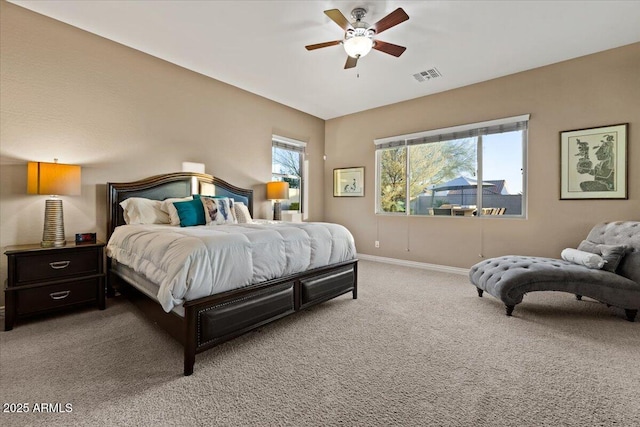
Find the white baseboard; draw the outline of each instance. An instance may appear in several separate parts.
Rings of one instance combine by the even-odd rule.
[[[358,259],[393,264],[403,266],[437,271],[462,275],[468,276],[469,272],[469,269],[448,266],[412,261],[398,259],[365,254],[357,254]]]

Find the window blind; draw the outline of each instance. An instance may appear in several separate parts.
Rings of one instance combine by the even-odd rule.
[[[301,153],[305,153],[306,146],[305,142],[295,140],[285,137],[274,135],[272,137],[272,146],[275,147],[297,152]]]
[[[458,126],[433,130],[410,134],[379,139],[373,140],[377,150],[386,149],[407,145],[413,145],[444,141],[508,132],[528,129],[529,114],[501,119]]]

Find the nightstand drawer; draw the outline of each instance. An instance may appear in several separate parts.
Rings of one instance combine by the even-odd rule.
[[[39,312],[80,303],[97,301],[98,291],[99,279],[90,279],[64,283],[54,285],[37,287],[15,291],[18,303],[17,306],[17,314],[19,315]]]
[[[15,268],[16,276],[13,285],[17,285],[35,281],[52,280],[74,276],[96,274],[100,273],[100,262],[99,258],[101,251],[95,248],[88,248],[87,250],[67,251],[50,251],[40,254],[29,254],[16,257],[15,262]]]

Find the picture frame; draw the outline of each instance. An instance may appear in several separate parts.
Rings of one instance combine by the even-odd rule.
[[[595,199],[628,199],[627,178],[627,147],[628,123],[560,132],[560,187],[560,200]]]
[[[349,168],[338,168],[333,170],[333,197],[364,197],[364,167],[351,167]]]

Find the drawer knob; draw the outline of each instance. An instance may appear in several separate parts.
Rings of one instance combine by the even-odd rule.
[[[50,267],[54,269],[63,269],[69,266],[70,265],[70,261],[56,261],[58,262],[53,262],[49,263]]]
[[[71,291],[69,290],[65,291],[60,291],[58,292],[50,293],[50,297],[54,300],[60,300],[65,298],[69,295]]]

